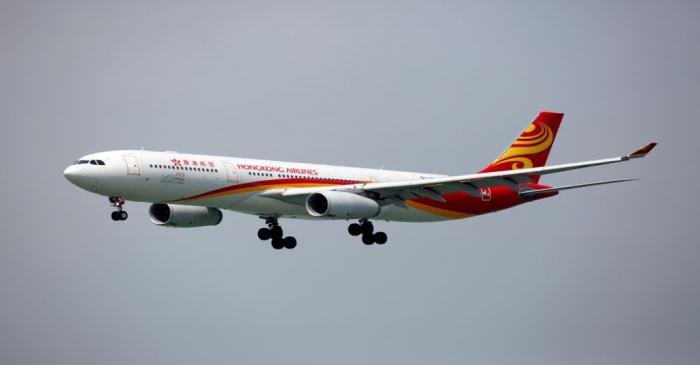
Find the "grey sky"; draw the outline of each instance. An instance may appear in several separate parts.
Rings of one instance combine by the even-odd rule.
[[[501,364],[697,364],[700,357],[700,249],[698,245],[698,116],[700,112],[700,5],[697,1],[405,2],[362,1],[342,2],[179,2],[1,1],[0,6],[0,151],[2,158],[0,273],[0,364],[300,363]],[[106,199],[80,190],[63,179],[62,169],[82,154],[109,149],[140,148],[450,173],[473,172],[491,160],[543,109],[567,112],[549,162],[556,163],[620,155],[653,140],[661,144],[646,160],[543,178],[542,183],[554,185],[624,177],[642,177],[640,182],[575,191],[500,213],[454,222],[427,224],[377,223],[390,236],[388,245],[368,247],[346,234],[346,223],[282,222],[300,241],[295,251],[275,251],[254,236],[261,223],[256,217],[227,212],[221,226],[202,229],[161,229],[148,222],[146,204],[128,203],[129,221],[114,224]]]

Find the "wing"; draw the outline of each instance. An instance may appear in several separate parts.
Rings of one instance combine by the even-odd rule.
[[[404,181],[369,183],[323,187],[276,189],[266,191],[262,194],[269,197],[293,201],[302,201],[307,195],[324,191],[344,191],[358,193],[370,193],[373,198],[386,200],[391,203],[401,204],[405,200],[419,198],[428,198],[439,201],[444,201],[442,194],[461,191],[476,197],[481,197],[481,188],[504,186],[518,192],[519,184],[534,181],[537,176],[628,161],[632,159],[644,157],[655,147],[657,143],[651,143],[625,156],[588,161],[532,168],[482,173]]]

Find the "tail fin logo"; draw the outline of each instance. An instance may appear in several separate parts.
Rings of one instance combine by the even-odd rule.
[[[534,123],[529,126],[513,144],[496,160],[491,164],[491,168],[510,164],[510,169],[521,169],[530,168],[534,166],[532,159],[527,156],[535,155],[546,150],[552,146],[555,134],[547,124],[543,123]]]

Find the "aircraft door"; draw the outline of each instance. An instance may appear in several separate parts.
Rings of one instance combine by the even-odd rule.
[[[127,175],[140,175],[140,168],[138,160],[136,156],[130,155],[124,155],[123,157],[125,161],[127,168]]]
[[[226,181],[237,183],[238,182],[238,178],[237,171],[235,167],[232,163],[227,162],[223,162],[224,170],[225,168],[226,177]]]

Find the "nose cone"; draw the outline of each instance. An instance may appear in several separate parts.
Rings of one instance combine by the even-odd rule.
[[[64,177],[69,181],[75,185],[81,187],[83,187],[85,176],[80,173],[80,166],[76,165],[72,165],[67,167],[64,171]]]

